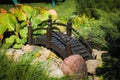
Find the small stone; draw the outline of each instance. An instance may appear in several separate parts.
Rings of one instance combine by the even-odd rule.
[[[101,60],[102,62],[103,58],[110,56],[111,55],[107,52],[109,51],[105,51],[94,49],[92,49],[92,55],[94,59]]]
[[[20,48],[19,50],[15,50],[13,57],[14,61],[18,61],[20,56],[24,54],[24,53]]]
[[[12,59],[15,51],[15,49],[11,48],[7,50],[6,53],[7,57],[10,59]]]
[[[102,62],[103,59],[108,57],[109,56],[110,57],[109,53],[106,51],[101,51],[97,54],[96,58],[97,60],[101,60]]]
[[[92,74],[96,74],[96,68],[100,65],[102,65],[102,62],[98,60],[92,59],[91,60],[87,60],[86,62],[88,73]]]
[[[36,46],[28,45],[29,44],[25,45],[22,47],[22,50],[25,52],[23,53],[28,53],[32,51],[36,48]]]
[[[95,59],[98,53],[98,50],[96,49],[92,49],[92,55],[94,59]]]

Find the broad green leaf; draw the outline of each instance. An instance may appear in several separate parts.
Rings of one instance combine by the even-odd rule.
[[[7,43],[9,43],[13,44],[16,38],[16,37],[17,36],[14,35],[10,36],[10,37],[5,39],[6,44]]]
[[[9,31],[14,31],[14,29],[16,25],[17,21],[14,15],[10,14],[5,14],[7,15],[0,15],[1,19],[0,17],[0,22],[2,26],[7,27]]]
[[[21,27],[25,27],[27,25],[27,21],[25,21],[20,24]]]
[[[49,12],[44,10],[45,11],[41,11],[41,13],[40,17],[41,21],[47,20],[49,15],[50,15]]]
[[[16,39],[16,43],[21,44],[25,44],[27,40],[27,38],[23,38],[21,39],[17,37]]]
[[[32,15],[33,9],[33,8],[29,6],[25,5],[26,6],[22,6],[21,9],[26,15],[29,20],[33,14]]]
[[[16,37],[17,36],[14,35],[10,36],[10,37],[5,39],[5,43],[3,45],[4,48],[8,48],[13,45],[14,41],[15,42]]]
[[[22,28],[20,24],[16,24],[16,31],[18,34],[21,28]]]
[[[0,25],[0,34],[3,35],[7,28],[7,27]]]
[[[41,15],[40,14],[31,18],[31,22],[33,27],[35,26],[39,26],[38,25],[41,21]]]
[[[14,13],[16,17],[17,17],[19,21],[26,21],[27,19],[27,17],[25,13],[20,9],[15,9],[15,12]]]
[[[49,15],[50,14],[45,13],[44,15],[40,15],[41,22],[42,21],[47,20]]]
[[[40,14],[40,10],[35,8],[36,9],[33,9],[32,13],[32,17],[36,16]]]
[[[10,14],[7,15],[8,19],[9,22],[7,24],[9,31],[13,31],[14,30],[17,23],[17,21],[14,15]],[[6,20],[6,22],[7,22],[7,21]]]
[[[23,44],[16,44],[18,43],[14,44],[13,48],[22,48]]]
[[[25,27],[24,28],[20,30],[20,35],[22,38],[26,38],[27,37],[28,29],[29,28]]]

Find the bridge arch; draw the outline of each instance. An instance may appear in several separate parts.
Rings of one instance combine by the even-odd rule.
[[[46,22],[47,22],[48,27],[46,28],[39,28],[33,29],[31,25],[31,23],[28,27],[28,44],[37,45],[45,46],[47,48],[51,49],[52,51],[56,51],[55,52],[59,57],[63,59],[69,56],[74,54],[78,54],[82,56],[85,60],[91,59],[92,58],[91,53],[91,48],[89,44],[81,37],[80,36],[79,40],[72,36],[71,37],[72,32],[74,32],[78,35],[80,34],[73,28],[72,27],[72,21],[70,18],[67,23],[67,24],[60,23],[53,21],[53,23],[51,17],[48,18],[50,19],[43,21],[43,22],[39,24],[39,26]],[[37,36],[34,39],[33,36],[34,35],[33,32],[38,30],[46,30],[46,34]],[[61,25],[65,27],[66,27],[67,34],[66,32],[66,34],[61,32],[55,27],[52,26],[54,25]],[[54,30],[58,30],[59,31],[54,31]]]

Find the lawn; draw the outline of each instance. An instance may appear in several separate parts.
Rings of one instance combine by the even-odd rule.
[[[76,10],[76,5],[74,0],[65,0],[65,2],[56,2],[56,6],[54,7],[50,4],[52,3],[44,2],[40,2],[42,1],[38,2],[39,1],[36,2],[23,3],[21,4],[25,4],[35,7],[44,7],[48,9],[55,9],[56,10],[58,14],[58,18],[59,18],[63,17],[68,18],[73,15],[73,14]],[[0,8],[3,8],[8,10],[10,8],[14,7],[14,4],[12,3],[10,4],[0,4]]]

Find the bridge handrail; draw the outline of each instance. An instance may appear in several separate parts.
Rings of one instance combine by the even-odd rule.
[[[32,32],[39,30],[47,30],[47,28],[36,28],[32,30],[34,31]]]

